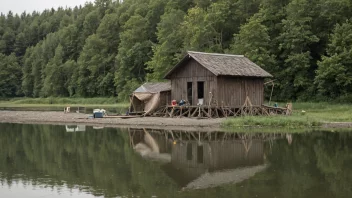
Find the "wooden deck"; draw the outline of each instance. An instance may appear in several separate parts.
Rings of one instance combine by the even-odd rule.
[[[203,105],[199,106],[166,106],[161,108],[154,113],[153,116],[177,118],[185,117],[194,118],[218,118],[229,117],[246,116],[265,115],[263,116],[278,115],[291,115],[292,110],[285,108],[265,106],[266,105],[258,106],[253,106],[231,107],[224,107],[210,106]]]

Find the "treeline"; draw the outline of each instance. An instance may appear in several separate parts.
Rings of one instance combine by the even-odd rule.
[[[348,0],[126,0],[122,2],[109,0],[96,0],[81,7],[52,9],[39,12],[16,14],[11,12],[0,16],[0,97],[9,97],[22,96],[31,97],[66,96],[93,97],[100,96],[104,97],[117,96],[121,100],[125,100],[130,92],[145,81],[160,81],[166,71],[176,64],[187,50],[224,53],[243,54],[274,75],[276,87],[274,94],[276,100],[328,100],[352,97],[352,2]]]

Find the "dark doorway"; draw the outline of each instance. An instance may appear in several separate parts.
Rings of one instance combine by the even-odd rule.
[[[201,146],[197,146],[197,162],[201,164],[202,164],[204,160],[204,158],[203,154],[204,156],[203,147],[201,144]]]
[[[193,83],[191,82],[187,82],[187,99],[190,105],[192,105],[193,95],[193,90],[192,86],[193,88]]]
[[[204,82],[198,82],[197,85],[198,102],[200,103],[203,104],[204,98]],[[203,100],[201,103],[199,100],[199,99],[203,99]]]
[[[192,144],[191,143],[187,143],[187,160],[192,160],[193,156],[192,149]]]

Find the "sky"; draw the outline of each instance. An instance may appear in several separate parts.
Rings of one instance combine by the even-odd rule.
[[[42,12],[43,10],[51,8],[65,7],[67,6],[72,8],[77,5],[83,5],[87,1],[95,1],[93,0],[0,0],[0,13],[2,13],[7,14],[10,10],[14,13],[20,14],[25,11],[29,13],[33,12],[34,10]]]

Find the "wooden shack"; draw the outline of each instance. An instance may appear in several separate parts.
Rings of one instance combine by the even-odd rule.
[[[246,102],[247,95],[253,106],[261,106],[264,101],[264,78],[272,77],[272,75],[242,55],[221,54],[197,52],[189,51],[185,57],[165,75],[165,78],[171,80],[171,98],[178,101],[182,99],[188,101],[191,105],[217,103],[217,105],[232,107],[236,108],[241,106]]]
[[[147,115],[157,109],[168,104],[171,99],[171,87],[170,82],[148,82],[150,83],[145,83],[135,90],[132,94],[130,100],[130,106],[129,110],[130,114],[140,114]]]

